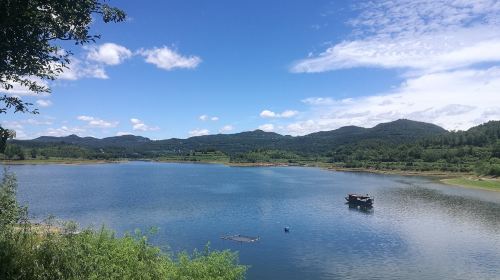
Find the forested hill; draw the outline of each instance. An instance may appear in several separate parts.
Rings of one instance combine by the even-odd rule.
[[[22,145],[26,145],[41,146],[55,144],[68,144],[75,145],[83,147],[92,148],[100,148],[116,146],[117,147],[128,147],[151,142],[149,138],[138,136],[131,135],[127,135],[111,137],[100,139],[92,137],[80,137],[75,134],[63,137],[46,136],[42,136],[32,140],[26,140],[22,141],[16,140],[11,142]]]
[[[292,137],[259,130],[230,134],[207,135],[185,139],[152,140],[138,136],[128,135],[99,139],[72,135],[64,137],[41,137],[31,140],[10,140],[4,155],[0,155],[4,159],[16,160],[31,159],[35,160],[60,159],[149,159],[171,161],[191,161],[249,163],[310,164],[331,164],[338,167],[424,171],[471,172],[500,176],[500,121],[493,121],[471,128],[467,131],[449,132],[436,125],[408,120],[398,120],[393,122],[383,123],[371,128],[349,126],[330,131],[318,132],[303,136]]]
[[[445,134],[447,131],[440,127],[432,124],[407,120],[399,120],[391,122],[380,124],[372,128],[365,128],[353,126],[349,126],[330,131],[324,131],[296,137],[282,135],[275,133],[258,130],[233,134],[222,134],[193,137],[186,139],[171,139],[154,141],[140,136],[126,135],[99,139],[91,137],[79,137],[75,135],[60,137],[43,136],[32,140],[15,140],[10,142],[26,148],[39,148],[58,145],[71,145],[89,149],[111,149],[116,151],[146,154],[177,152],[186,152],[194,150],[215,150],[230,154],[243,153],[258,149],[265,150],[283,150],[306,154],[312,153],[317,154],[322,154],[335,148],[340,145],[367,140],[379,140],[397,144],[409,142],[425,137]]]

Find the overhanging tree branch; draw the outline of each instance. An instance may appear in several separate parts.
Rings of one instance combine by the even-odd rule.
[[[49,93],[51,88],[42,82],[45,80],[53,80],[68,67],[72,53],[64,50],[58,43],[62,41],[74,41],[76,45],[82,45],[96,41],[101,36],[89,34],[92,21],[92,15],[99,15],[105,23],[112,22],[120,22],[126,19],[126,15],[122,10],[108,5],[106,0],[1,0],[0,5],[0,86],[7,94],[0,98],[0,113],[5,113],[9,110],[24,113],[37,113],[37,109],[31,109],[32,104],[23,101],[18,97],[9,96],[9,91],[13,89],[16,84],[23,86],[33,93]],[[1,137],[0,142],[5,140]]]

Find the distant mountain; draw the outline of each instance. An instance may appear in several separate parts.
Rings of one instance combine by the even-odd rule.
[[[74,134],[71,135],[62,137],[48,136],[42,136],[29,141],[37,142],[50,143],[60,143],[62,142],[66,143],[79,144],[83,142],[90,141],[98,141],[99,139],[91,137],[80,137]]]
[[[430,136],[447,132],[446,130],[439,126],[430,123],[420,122],[404,119],[400,119],[395,121],[386,123],[381,123],[370,129],[368,129],[370,137],[381,138],[379,137],[386,138],[408,139],[412,140],[416,138]]]
[[[285,136],[272,132],[267,132],[260,130],[254,130],[256,131],[251,131],[232,134],[221,134],[192,137],[187,139],[172,139],[156,141],[152,146],[157,150],[204,150],[209,149],[222,151],[228,153],[235,153],[244,152],[256,149],[279,149],[283,148],[282,144],[288,140],[292,140],[293,136]]]
[[[448,131],[433,124],[402,119],[391,122],[379,124],[371,128],[348,126],[329,131],[322,131],[296,137],[258,130],[231,134],[223,134],[200,136],[183,139],[152,140],[143,137],[130,135],[111,137],[101,139],[71,135],[64,137],[52,137],[46,136],[31,140],[10,140],[4,154],[0,155],[1,159],[19,160],[27,158],[34,159],[95,159],[102,160],[125,159],[151,159],[168,161],[201,162],[228,162],[238,164],[291,164],[306,165],[322,163],[342,168],[351,168],[377,170],[397,170],[417,172],[427,171],[438,172],[463,172],[500,177],[500,121],[490,121],[464,131]]]
[[[383,123],[371,128],[365,128],[354,126],[346,126],[335,130],[318,132],[296,137],[280,135],[276,133],[259,130],[230,134],[221,134],[192,137],[185,139],[172,138],[172,139],[154,141],[144,137],[129,135],[110,137],[101,139],[71,135],[64,137],[56,137],[44,136],[31,140],[16,140],[11,142],[27,147],[33,147],[49,145],[73,145],[88,148],[99,149],[112,147],[124,150],[132,150],[136,153],[163,153],[196,150],[218,150],[229,154],[242,153],[257,149],[276,150],[287,150],[299,153],[323,153],[341,145],[367,140],[375,140],[399,144],[412,141],[420,138],[447,133],[445,129],[433,124],[402,119],[387,123]]]
[[[488,135],[494,134],[498,137],[500,137],[500,121],[489,121],[487,122],[482,124],[471,128],[464,133],[484,133]]]
[[[447,133],[445,129],[433,124],[402,119],[391,122],[379,124],[372,128],[365,128],[354,126],[350,126],[342,127],[338,129],[330,131],[323,131],[314,133],[297,138],[296,142],[292,150],[310,153],[320,153],[331,150],[340,145],[350,144],[354,144],[361,141],[373,140],[397,144],[415,141],[416,139]]]
[[[16,140],[12,142],[23,145],[26,144],[36,145],[57,144],[66,144],[73,145],[90,148],[117,147],[128,147],[142,144],[151,142],[152,141],[148,138],[140,136],[128,135],[109,137],[100,139],[92,137],[80,137],[76,135],[72,134],[72,135],[61,137],[47,136],[43,136],[36,138],[32,140],[22,140],[24,141]]]

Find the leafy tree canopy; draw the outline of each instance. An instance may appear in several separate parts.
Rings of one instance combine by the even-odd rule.
[[[17,86],[23,87],[35,93],[50,92],[50,88],[42,81],[47,80],[53,80],[68,67],[72,53],[62,48],[61,45],[65,40],[80,45],[93,42],[101,36],[90,33],[90,25],[96,15],[100,17],[105,23],[123,21],[126,16],[123,11],[107,4],[105,0],[1,0],[0,5],[0,88],[7,92]],[[10,109],[15,112],[32,113],[37,113],[36,109],[30,109],[31,104],[18,97],[3,94],[0,98],[0,114],[5,113]],[[9,131],[0,127],[0,148],[4,148],[6,139],[13,136]]]

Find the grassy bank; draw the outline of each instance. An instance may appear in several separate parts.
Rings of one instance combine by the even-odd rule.
[[[227,155],[221,152],[217,151],[210,152],[206,151],[201,152],[192,152],[184,154],[178,154],[166,155],[158,157],[153,158],[154,161],[163,162],[191,162],[212,163],[218,163],[222,164],[229,163],[230,159]]]
[[[463,187],[471,188],[475,188],[488,190],[495,191],[500,191],[500,180],[498,179],[489,178],[471,177],[460,177],[456,178],[450,178],[439,180],[446,184]]]

